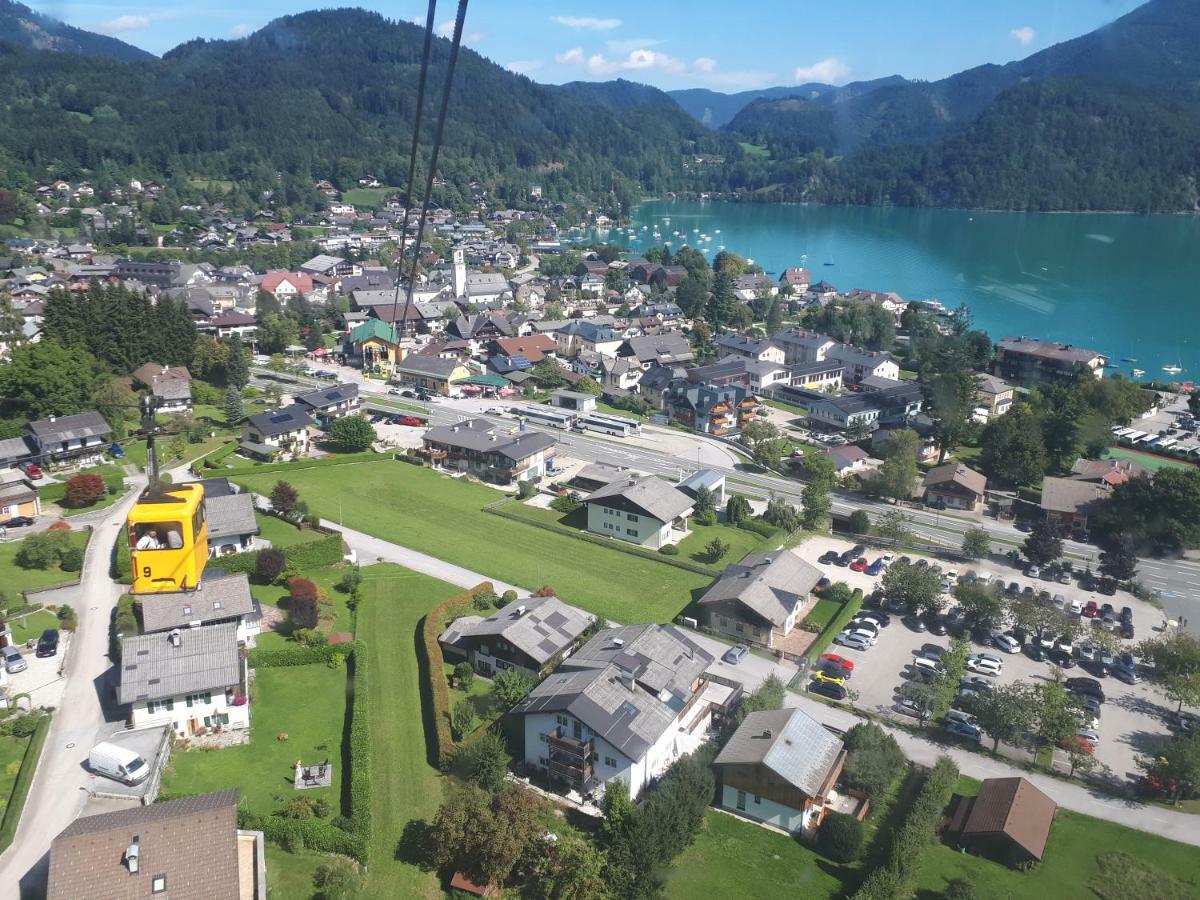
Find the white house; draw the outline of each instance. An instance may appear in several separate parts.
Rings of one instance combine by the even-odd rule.
[[[713,705],[704,673],[714,658],[683,631],[672,625],[645,624],[606,629],[599,632],[536,687],[511,713],[523,720],[525,767],[546,773],[557,782],[582,794],[598,794],[615,778],[625,782],[633,798],[681,756],[701,745],[711,720]]]
[[[202,735],[214,729],[248,729],[250,724],[249,696],[247,688],[247,662],[239,648],[236,625],[230,621],[219,624],[175,629],[124,638],[121,643],[119,702],[130,707],[130,720],[134,729],[168,725],[181,740]]]
[[[789,635],[796,624],[806,616],[812,607],[812,591],[822,576],[821,571],[806,562],[791,550],[746,555],[739,563],[728,565],[722,575],[698,602],[706,625],[713,630],[741,642],[750,642],[770,648]]]
[[[654,549],[681,539],[688,534],[687,521],[693,510],[693,498],[667,482],[652,476],[637,478],[627,478],[605,485],[586,497],[588,531]]]
[[[256,457],[270,460],[288,452],[295,457],[302,456],[308,449],[309,441],[308,428],[315,424],[308,414],[308,407],[297,403],[286,407],[265,412],[249,417],[246,434],[239,445],[242,451]]]
[[[191,591],[147,594],[141,598],[143,629],[145,634],[229,623],[236,625],[236,635],[239,646],[254,647],[261,628],[261,610],[251,593],[247,575],[242,573],[216,575],[207,574],[198,589]]]

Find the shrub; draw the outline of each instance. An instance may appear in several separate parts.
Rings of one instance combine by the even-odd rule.
[[[673,544],[668,544],[659,548],[658,552],[663,555],[674,556],[679,554],[679,549],[677,545]]]
[[[57,611],[56,616],[60,626],[63,630],[74,631],[78,625],[78,618],[76,612],[70,605],[64,604]]]
[[[511,669],[499,672],[493,680],[493,693],[506,710],[518,704],[533,687],[533,683],[527,674]]]
[[[438,638],[448,621],[454,618],[470,607],[473,593],[483,589],[492,590],[491,583],[483,583],[473,591],[468,591],[435,605],[422,620],[421,663],[423,667],[424,686],[429,693],[429,707],[431,708],[440,764],[444,764],[450,760],[455,749],[455,742],[450,730],[450,714],[449,691],[444,672],[444,660]]]
[[[577,492],[572,491],[568,493],[557,497],[551,501],[550,506],[553,509],[564,514],[569,514],[574,512],[582,506],[582,500]]]
[[[718,519],[716,510],[710,509],[697,513],[692,517],[695,524],[703,526],[712,526],[717,524]]]
[[[843,773],[843,781],[848,787],[863,791],[870,797],[877,797],[887,792],[904,771],[906,760],[895,738],[873,723],[859,723],[849,730],[844,739],[847,757]]]
[[[73,545],[67,547],[62,551],[59,562],[60,568],[65,572],[80,572],[82,569],[84,554],[84,549]]]
[[[15,557],[15,561],[21,568],[44,570],[58,564],[64,551],[69,547],[69,525],[67,530],[50,530],[29,535],[21,543]]]
[[[477,590],[472,596],[472,605],[474,609],[483,612],[489,612],[497,607],[499,598],[494,591],[489,588],[487,589]]]
[[[337,444],[344,449],[351,452],[361,452],[369,449],[375,441],[377,436],[375,430],[368,421],[361,415],[353,415],[336,419],[329,429],[329,436]]]
[[[286,564],[286,558],[280,550],[273,548],[267,548],[258,552],[254,567],[254,574],[257,581],[266,584],[274,583],[283,571]]]
[[[73,508],[79,508],[95,504],[106,496],[107,489],[103,478],[99,475],[91,473],[81,473],[68,480],[66,484],[63,501],[66,506]]]
[[[856,534],[867,534],[870,529],[870,520],[868,514],[862,510],[855,510],[848,518],[847,527],[850,532]]]
[[[773,537],[778,531],[777,527],[761,519],[751,517],[747,517],[738,523],[738,527],[764,537]]]
[[[824,854],[835,861],[845,863],[853,862],[859,858],[864,841],[864,826],[856,817],[844,813],[830,812],[822,821],[817,834],[817,847]]]
[[[453,672],[454,676],[458,681],[460,688],[465,691],[469,691],[472,686],[475,673],[473,668],[470,662],[464,661],[455,665]]]
[[[511,758],[503,740],[498,734],[489,730],[482,733],[479,737],[458,752],[455,759],[456,767],[460,768],[467,778],[486,790],[494,792],[502,788]]]
[[[280,480],[274,486],[270,494],[270,499],[273,510],[283,517],[290,517],[294,512],[299,502],[299,496],[297,490],[287,482]]]
[[[728,553],[730,549],[730,545],[719,538],[714,538],[705,545],[705,554],[708,561],[714,563],[718,561]]]
[[[517,591],[509,589],[505,591],[502,596],[502,605],[506,605],[518,599]]]
[[[526,500],[532,498],[537,492],[536,486],[531,481],[523,480],[518,483],[517,495],[520,500]]]
[[[357,865],[350,859],[334,859],[319,866],[314,874],[313,883],[324,900],[349,900],[360,895],[363,884],[363,876]]]
[[[451,716],[451,729],[456,741],[461,741],[472,729],[476,721],[476,715],[474,705],[469,699],[461,699],[455,703]]]
[[[361,585],[363,578],[360,568],[356,565],[348,569],[337,583],[336,588],[339,592],[350,594],[355,592]]]

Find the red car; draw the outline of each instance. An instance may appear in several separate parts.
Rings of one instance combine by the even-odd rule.
[[[1100,608],[1098,602],[1089,600],[1082,611],[1082,616],[1088,618],[1097,618],[1100,614]]]
[[[860,557],[850,565],[850,570],[858,572],[865,572],[868,566],[868,562],[866,558]]]
[[[31,479],[36,480],[43,477],[43,473],[39,466],[33,463],[28,463],[22,466],[22,468],[26,475]]]
[[[399,421],[402,426],[421,426],[425,424],[423,420],[413,416],[402,416]]]
[[[823,666],[828,668],[840,670],[845,673],[851,673],[855,668],[854,662],[835,653],[825,653],[819,657],[818,662]]]

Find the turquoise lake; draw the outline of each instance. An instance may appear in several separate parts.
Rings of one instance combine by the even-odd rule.
[[[1129,374],[1133,364],[1121,360],[1135,357],[1146,378],[1165,377],[1162,366],[1183,366],[1179,379],[1200,379],[1200,217],[1179,215],[1049,214],[654,201],[640,205],[634,215],[635,236],[613,229],[606,238],[638,249],[670,241],[673,250],[685,243],[703,249],[711,261],[721,246],[753,260],[777,277],[784,267],[806,265],[815,280],[826,280],[842,291],[858,288],[896,292],[908,300],[937,299],[951,309],[964,302],[971,307],[976,324],[993,336],[1025,335],[1082,345],[1109,355],[1113,370]],[[652,238],[656,225],[662,237]]]

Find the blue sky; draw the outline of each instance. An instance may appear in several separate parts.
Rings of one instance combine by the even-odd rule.
[[[911,0],[903,5],[895,0],[753,0],[749,2],[702,0],[608,0],[604,3],[567,0],[475,0],[468,9],[466,43],[488,58],[539,81],[600,80],[622,77],[666,88],[705,87],[727,91],[809,81],[845,82],[896,74],[934,80],[980,63],[1005,63],[1091,30],[1135,8],[1141,0]],[[157,54],[193,37],[224,38],[243,36],[281,15],[317,8],[322,4],[276,0],[207,0],[203,4],[183,0],[25,0],[31,7],[83,28],[111,34]],[[411,0],[360,3],[391,18],[424,20],[425,5]],[[449,35],[456,2],[441,0],[437,21]]]

